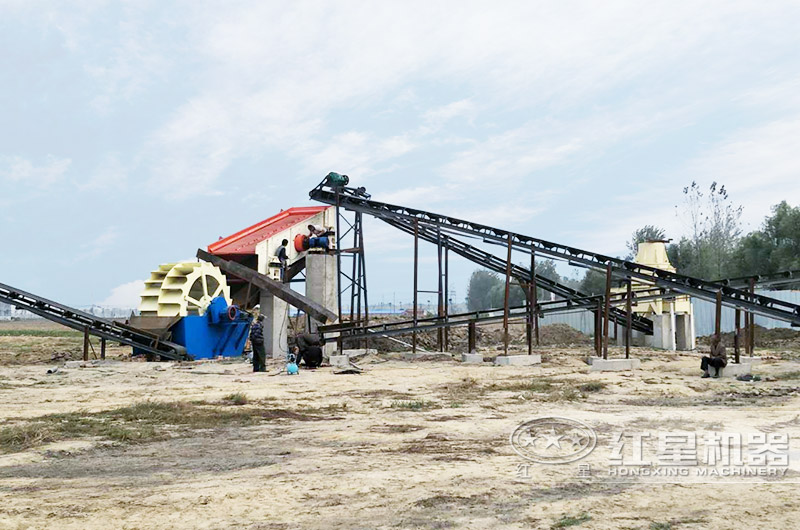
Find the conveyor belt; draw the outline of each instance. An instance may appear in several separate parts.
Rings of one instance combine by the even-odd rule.
[[[440,241],[443,246],[448,248],[463,257],[481,266],[504,275],[506,268],[505,260],[453,237],[439,238],[433,229],[426,227],[420,226],[418,232],[420,238],[435,244]],[[538,274],[536,278],[537,287],[573,302],[568,310],[583,308],[589,310],[595,310],[599,302],[603,299],[602,295],[589,295]],[[637,314],[632,314],[632,329],[652,335],[653,327],[652,321]],[[510,275],[523,284],[527,284],[530,280],[530,270],[512,263]],[[407,233],[414,235],[413,225],[396,220],[381,219],[386,223]],[[610,318],[615,322],[621,325],[626,325],[626,312],[614,307],[609,313]]]
[[[180,360],[190,359],[183,347],[177,344],[160,340],[152,334],[142,330],[97,317],[93,315],[4,284],[0,284],[0,300],[47,319],[79,331],[87,331],[91,335],[128,345],[153,355],[158,355],[165,359]]]
[[[461,234],[480,237],[486,242],[504,246],[510,241],[515,250],[528,253],[533,252],[585,267],[602,270],[609,266],[615,276],[655,285],[662,288],[714,302],[720,292],[722,305],[740,308],[762,316],[788,322],[800,326],[800,305],[748,292],[718,283],[691,277],[596,253],[436,213],[371,200],[363,188],[329,187],[326,179],[309,193],[310,197],[315,200],[357,212],[365,213],[384,220],[395,220],[405,224],[417,222],[421,226],[437,229],[446,234]]]

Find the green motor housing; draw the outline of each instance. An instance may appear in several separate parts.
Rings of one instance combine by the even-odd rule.
[[[326,177],[328,185],[332,187],[342,187],[346,186],[349,182],[349,177],[335,172],[330,172]]]

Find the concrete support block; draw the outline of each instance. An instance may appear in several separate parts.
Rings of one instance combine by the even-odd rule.
[[[469,353],[464,353],[461,357],[462,362],[470,364],[479,364],[483,363],[483,355],[479,354]]]
[[[727,366],[719,370],[719,377],[735,378],[741,375],[751,374],[751,364],[744,362],[737,364],[730,362]],[[713,376],[715,373],[714,368],[710,366],[709,373]]]
[[[637,369],[640,367],[640,359],[605,359],[598,357],[590,357],[588,360],[591,367],[590,371],[594,372],[599,371],[621,371]]]
[[[674,313],[665,313],[660,315],[652,315],[653,327],[653,336],[652,347],[672,351],[676,351],[675,324]]]
[[[370,354],[376,354],[379,352],[375,349],[366,349],[362,348],[360,349],[347,349],[343,350],[342,355],[353,357],[358,357]]]
[[[268,358],[279,359],[284,359],[288,351],[288,313],[289,307],[287,303],[265,290],[262,290],[260,301],[260,313],[265,316],[264,327],[263,331],[266,354]]]
[[[336,256],[331,254],[309,252],[306,257],[306,296],[334,313],[338,313],[338,282],[336,264]],[[335,340],[330,340],[323,347],[323,355],[329,357],[335,355],[337,351],[337,345]],[[311,319],[310,331],[315,332],[320,323]]]
[[[681,313],[676,315],[676,328],[675,330],[677,350],[684,351],[691,351],[695,349],[694,322],[693,314]]]
[[[494,364],[500,366],[506,366],[510,365],[515,366],[528,366],[541,364],[541,355],[537,354],[533,354],[531,355],[520,355],[498,356],[495,359]]]
[[[350,368],[350,357],[347,355],[331,355],[329,358],[329,364],[334,367],[341,368]]]

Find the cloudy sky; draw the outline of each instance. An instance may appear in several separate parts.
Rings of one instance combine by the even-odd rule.
[[[663,226],[674,239],[686,229],[676,210],[684,186],[695,180],[705,186],[715,179],[725,184],[733,201],[743,204],[745,229],[755,229],[774,202],[800,203],[800,3],[793,1],[425,2],[160,2],[0,0],[0,281],[71,304],[135,304],[139,284],[158,263],[193,257],[196,249],[288,207],[308,204],[308,191],[330,171],[346,173],[380,200],[425,208],[604,253],[623,254],[631,231],[647,223]],[[411,238],[372,221],[366,226],[371,302],[411,298]],[[454,265],[456,297],[462,300],[471,264]],[[433,253],[425,248],[422,289],[434,288]]]

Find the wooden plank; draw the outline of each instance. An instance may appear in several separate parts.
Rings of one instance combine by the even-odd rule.
[[[250,282],[261,289],[264,289],[293,306],[304,311],[314,319],[323,323],[336,322],[337,315],[316,302],[291,289],[288,284],[277,282],[265,275],[238,263],[215,256],[201,249],[197,249],[197,257],[218,267],[224,272]]]

